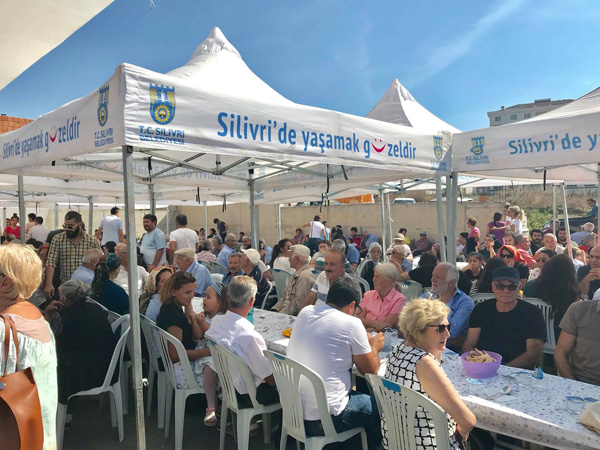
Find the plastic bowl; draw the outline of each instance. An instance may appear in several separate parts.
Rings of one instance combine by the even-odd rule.
[[[470,352],[463,353],[461,356],[462,365],[468,377],[478,379],[490,378],[495,376],[502,362],[502,356],[494,352],[488,351],[486,352],[497,361],[493,362],[485,363],[479,363],[467,361],[466,358]]]

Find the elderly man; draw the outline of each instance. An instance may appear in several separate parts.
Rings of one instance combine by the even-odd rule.
[[[377,448],[381,442],[381,422],[375,399],[369,395],[353,390],[352,369],[355,364],[361,374],[369,373],[376,374],[380,367],[379,352],[383,347],[383,337],[381,333],[369,338],[361,321],[355,317],[361,300],[361,291],[357,284],[348,278],[340,278],[332,283],[326,298],[326,304],[305,307],[299,314],[287,349],[287,356],[309,367],[324,379],[328,406],[336,431],[341,432],[358,427],[365,427],[369,448]],[[315,390],[307,383],[301,385],[300,392],[307,435],[322,435],[323,431],[320,425],[320,415],[316,405]],[[342,267],[342,255],[332,249],[328,254],[335,252]]]
[[[558,254],[562,254],[565,250],[565,248],[559,245],[556,236],[552,233],[548,232],[550,233],[546,233],[543,237],[543,242],[544,246],[537,251],[547,249],[555,251]]]
[[[473,310],[470,317],[466,340],[463,346],[463,352],[470,351],[477,348],[495,352],[502,355],[502,363],[507,366],[531,369],[540,364],[542,356],[543,344],[546,338],[546,328],[543,316],[540,309],[533,305],[517,299],[520,278],[519,271],[512,267],[501,267],[494,270],[492,288],[495,298],[479,303]]]
[[[457,286],[460,274],[456,266],[450,263],[440,263],[434,267],[432,278],[432,287],[431,292],[436,295],[440,301],[447,305],[450,309],[448,316],[448,320],[451,326],[449,331],[450,335],[447,342],[447,346],[452,350],[459,351],[464,343],[471,313],[474,307],[474,301],[466,294],[457,288]]]
[[[89,249],[85,254],[82,259],[81,264],[72,274],[71,279],[77,279],[89,285],[92,283],[94,276],[94,271],[97,265],[100,261],[103,255],[102,251],[98,249]]]
[[[594,229],[594,224],[590,222],[587,222],[581,226],[581,231],[576,232],[571,234],[570,239],[577,244],[580,245],[584,237],[592,233]]]
[[[260,308],[265,300],[266,295],[270,288],[270,286],[266,277],[262,271],[266,268],[260,259],[260,255],[256,249],[248,249],[246,250],[242,250],[242,254],[240,262],[242,271],[248,276],[254,279],[257,285],[257,291],[255,300],[256,306]]]
[[[233,279],[229,285],[228,292],[229,310],[223,315],[217,315],[213,318],[210,327],[206,333],[209,337],[225,347],[244,360],[252,373],[257,390],[257,401],[264,405],[272,404],[279,402],[279,397],[270,365],[263,353],[267,348],[263,337],[255,330],[254,325],[245,318],[254,305],[257,292],[256,282],[252,278],[245,276],[238,276]],[[238,395],[238,400],[242,407],[252,407],[247,388],[240,373],[233,373],[234,385]]]
[[[186,272],[192,274],[196,280],[196,287],[194,290],[196,296],[203,297],[205,296],[206,289],[214,284],[209,270],[203,265],[197,262],[195,258],[195,250],[192,248],[186,248],[175,251],[175,263],[178,268],[178,271]]]
[[[242,254],[238,252],[234,252],[229,254],[228,263],[229,271],[223,278],[221,282],[225,285],[229,285],[233,278],[240,275],[244,275],[244,271],[241,268],[241,258]]]
[[[140,244],[140,250],[143,256],[143,260],[146,265],[148,272],[152,271],[156,267],[166,263],[166,241],[164,233],[157,226],[157,217],[152,214],[146,214],[143,218],[143,226],[146,232]]]
[[[529,267],[532,268],[536,266],[536,261],[529,252],[530,245],[528,237],[522,234],[520,234],[514,237],[515,246]]]
[[[405,257],[410,259],[411,261],[412,259],[412,253],[410,247],[406,242],[406,238],[405,237],[402,233],[399,233],[394,236],[393,243],[388,250],[391,250],[394,246],[399,245],[403,246],[405,249]]]
[[[241,239],[242,248],[245,249],[250,249],[251,247],[251,241],[249,236],[244,235]]]
[[[394,264],[397,268],[399,273],[407,272],[413,270],[413,262],[406,258],[406,250],[405,245],[395,245],[392,249],[390,255],[390,263]]]
[[[196,252],[198,251],[199,241],[198,234],[187,226],[188,222],[187,216],[183,214],[176,215],[176,230],[170,233],[169,238],[169,251],[168,258],[170,263],[173,264],[174,260],[174,255],[177,250],[184,248],[193,248]]]
[[[587,295],[589,299],[592,299],[596,290],[600,288],[600,246],[596,246],[589,251],[588,264],[582,267],[577,270],[577,278],[582,295]]]
[[[415,248],[413,252],[413,256],[417,256],[425,252],[431,251],[433,245],[431,241],[427,237],[427,232],[423,230],[420,233],[420,237],[415,243]]]
[[[315,278],[310,269],[308,262],[310,255],[310,250],[305,245],[295,245],[290,248],[289,264],[291,268],[295,270],[287,285],[282,297],[272,309],[282,313],[297,316],[300,310],[303,301],[309,293],[315,282]]]
[[[342,251],[335,249],[330,249],[325,256],[325,270],[319,274],[310,292],[303,301],[301,309],[310,305],[325,305],[330,285],[342,277],[349,277],[344,268],[345,266],[345,257]]]
[[[556,367],[561,376],[600,386],[600,332],[600,300],[590,300],[583,302],[576,302],[570,305],[560,323],[561,333],[554,354]]]
[[[223,246],[223,242],[222,238],[218,235],[214,235],[211,239],[212,245],[211,251],[215,257],[219,257],[218,256]]]
[[[116,284],[122,287],[129,296],[129,289],[128,272],[130,269],[130,264],[127,245],[122,243],[118,243],[115,248],[115,252],[119,257],[121,265],[118,275],[113,281]],[[138,294],[141,294],[142,285],[148,280],[148,272],[142,267],[136,265],[138,284]]]
[[[230,233],[226,235],[225,244],[219,254],[217,259],[217,263],[227,268],[228,268],[228,259],[230,254],[235,251],[237,246],[237,242],[235,234]]]
[[[377,237],[373,234],[369,232],[365,229],[362,234],[363,236],[359,249],[359,254],[360,252],[361,257],[366,257],[368,250],[369,246],[373,243],[378,241]]]

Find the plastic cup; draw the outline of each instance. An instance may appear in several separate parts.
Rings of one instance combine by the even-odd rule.
[[[585,405],[585,401],[583,398],[575,396],[567,396],[565,402],[567,411],[571,414],[578,415],[583,411]]]
[[[516,381],[519,386],[526,387],[530,387],[532,383],[533,379],[533,378],[530,373],[526,373],[522,372],[524,373],[518,373],[515,375]]]
[[[482,397],[484,392],[485,388],[484,382],[480,379],[478,379],[468,378],[469,393],[474,396],[481,397]]]

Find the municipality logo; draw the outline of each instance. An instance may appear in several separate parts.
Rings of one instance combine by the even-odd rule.
[[[478,136],[480,137],[471,137],[472,145],[471,151],[474,155],[478,156],[484,153],[485,138],[482,136]]]
[[[108,117],[109,90],[109,84],[99,89],[98,103],[97,116],[100,126],[104,126],[106,124]]]
[[[165,125],[171,122],[175,115],[175,88],[167,86],[150,84],[149,93],[150,91],[150,114],[153,120],[158,124]]]
[[[443,156],[442,142],[443,138],[442,136],[433,136],[434,148],[434,155],[437,160],[441,160]]]

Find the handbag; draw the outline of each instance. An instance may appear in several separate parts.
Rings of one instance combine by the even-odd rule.
[[[0,441],[4,450],[41,450],[44,442],[44,434],[40,402],[37,387],[33,375],[32,369],[30,368],[7,375],[7,366],[10,344],[10,335],[12,334],[18,362],[18,344],[16,327],[14,323],[9,317],[1,315],[5,325],[4,352],[5,370],[0,379]]]

